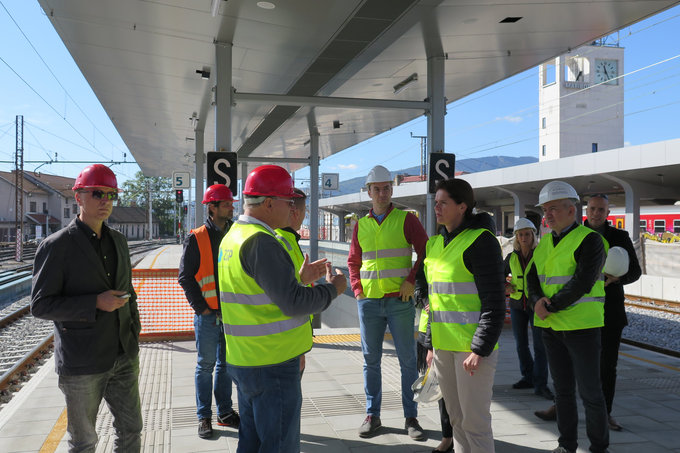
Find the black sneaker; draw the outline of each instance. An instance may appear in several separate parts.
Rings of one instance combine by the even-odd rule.
[[[377,430],[382,426],[381,423],[380,417],[368,415],[362,424],[358,431],[359,436],[364,438],[369,437]]]
[[[543,388],[535,390],[535,394],[549,400],[554,401],[555,398],[554,395],[548,387],[543,387]]]
[[[513,384],[512,383],[512,388],[515,389],[529,389],[529,388],[533,389],[534,385],[531,383],[523,379],[519,381]]]
[[[222,426],[226,426],[236,428],[238,428],[240,424],[240,418],[238,414],[235,410],[231,410],[231,411],[224,415],[217,415],[217,425]]]
[[[423,428],[419,424],[417,418],[411,417],[406,419],[405,423],[405,427],[409,436],[410,437],[415,440],[424,440],[425,436]]]
[[[203,439],[207,439],[212,438],[213,434],[211,423],[211,418],[205,418],[203,419],[199,419],[198,436]]]

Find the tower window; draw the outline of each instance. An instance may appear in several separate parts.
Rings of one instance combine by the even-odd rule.
[[[546,156],[546,145],[542,145],[542,156]]]
[[[556,69],[555,60],[552,60],[552,62],[544,63],[542,67],[543,71],[543,86],[550,85],[556,83]]]
[[[544,116],[542,119],[542,128],[545,129],[546,127],[546,119]]]
[[[592,143],[592,153],[594,153],[598,152],[598,144],[596,143]]]

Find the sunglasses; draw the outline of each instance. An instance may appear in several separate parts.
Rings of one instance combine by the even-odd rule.
[[[590,198],[600,197],[601,198],[606,199],[604,200],[609,200],[607,195],[603,193],[599,193],[595,194],[592,194]]]
[[[118,198],[118,193],[116,192],[104,192],[100,190],[95,190],[91,191],[83,191],[80,193],[91,193],[93,198],[96,199],[107,199],[108,201],[117,200]]]

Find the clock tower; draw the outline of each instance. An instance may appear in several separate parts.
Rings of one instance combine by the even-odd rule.
[[[539,68],[539,160],[543,161],[624,147],[624,95],[623,90],[624,48],[593,44],[579,48],[542,64]]]

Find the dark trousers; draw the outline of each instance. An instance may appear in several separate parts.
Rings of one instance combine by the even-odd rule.
[[[585,409],[587,435],[590,441],[590,451],[594,453],[605,453],[609,445],[609,437],[606,406],[600,379],[600,357],[601,345],[599,328],[565,331],[555,331],[549,328],[543,330],[543,339],[554,384],[558,427],[560,434],[558,441],[559,445],[572,452],[576,452],[578,445],[578,416],[576,398],[576,384]]]
[[[516,346],[522,377],[521,379],[534,385],[535,390],[539,390],[547,387],[548,379],[548,365],[545,350],[542,339],[542,329],[534,326],[534,311],[530,309],[524,309],[510,308],[513,333],[516,341]],[[530,326],[533,338],[534,358],[530,351],[528,331]]]
[[[443,397],[438,401],[439,405],[440,416],[442,429],[442,438],[453,438],[453,432],[451,423],[446,407]]]
[[[609,326],[605,325],[601,330],[601,342],[602,346],[600,364],[600,373],[603,391],[606,403],[607,413],[611,414],[616,385],[617,373],[617,367],[620,343],[624,326],[613,325]]]

